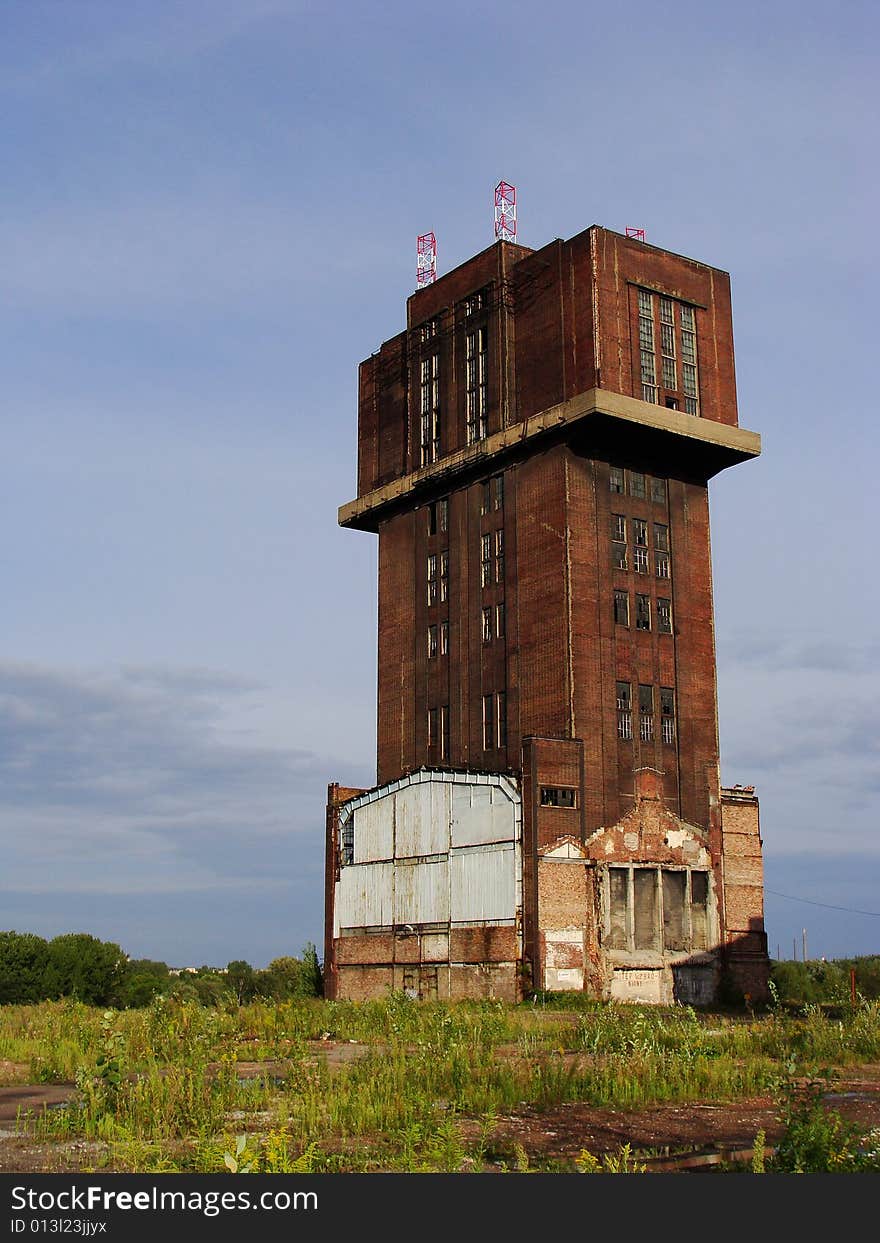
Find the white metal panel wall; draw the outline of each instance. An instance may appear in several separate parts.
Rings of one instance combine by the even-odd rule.
[[[482,850],[457,851],[450,855],[451,917],[453,922],[514,919],[516,915],[515,851],[512,844]]]
[[[354,863],[383,860],[391,860],[393,851],[393,827],[394,805],[393,796],[387,796],[357,808],[353,813],[354,819]]]
[[[338,891],[338,922],[341,927],[387,926],[393,922],[392,880],[394,866],[390,863],[349,864],[341,869]]]
[[[514,840],[516,835],[516,806],[498,786],[464,785],[458,784],[452,787],[452,847]]]
[[[394,797],[396,822],[395,855],[398,859],[412,857],[445,853],[449,846],[449,783],[427,782],[414,783],[397,792]]]
[[[394,922],[398,924],[407,923],[446,923],[450,917],[449,892],[449,870],[447,860],[429,863],[397,863],[395,867],[394,896]]]

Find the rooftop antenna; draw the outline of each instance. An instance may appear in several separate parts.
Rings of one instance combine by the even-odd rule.
[[[516,187],[501,180],[495,188],[494,227],[496,239],[504,241],[515,242],[517,230],[516,209]]]
[[[430,232],[423,235],[419,235],[417,239],[417,291],[433,283],[436,279],[437,274],[436,263],[436,241],[434,232]]]
[[[640,228],[627,226],[625,230],[625,234],[627,238],[631,238],[645,242],[645,230]]]

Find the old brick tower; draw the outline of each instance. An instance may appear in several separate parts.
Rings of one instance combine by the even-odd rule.
[[[738,992],[763,997],[768,973],[757,800],[751,787],[720,788],[707,480],[760,452],[759,436],[738,427],[729,278],[717,269],[596,226],[536,251],[502,240],[408,298],[407,327],[360,366],[357,499],[340,508],[340,524],[379,535],[378,786],[368,791],[330,785],[327,824],[325,976],[328,996],[361,998],[400,988],[420,996],[522,996],[527,989],[582,989],[599,998],[700,1004]]]

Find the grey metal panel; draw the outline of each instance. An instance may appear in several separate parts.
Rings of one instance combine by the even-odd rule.
[[[357,808],[352,814],[354,818],[354,862],[358,863],[391,859],[393,851],[394,803],[394,796],[390,795]]]
[[[395,855],[398,859],[445,853],[449,846],[449,784],[430,780],[413,784],[395,793]]]
[[[514,841],[517,835],[517,806],[499,786],[471,784],[458,784],[452,787],[452,846],[460,846],[503,841]]]
[[[351,864],[341,868],[338,892],[338,922],[341,927],[389,926],[393,921],[393,906],[392,891],[393,865],[389,863]]]
[[[516,915],[516,855],[512,844],[471,851],[456,851],[450,855],[451,913],[452,922],[461,922],[514,919]]]
[[[446,859],[433,862],[398,862],[395,866],[394,891],[394,916],[396,924],[443,923],[450,919],[449,890],[449,867]]]

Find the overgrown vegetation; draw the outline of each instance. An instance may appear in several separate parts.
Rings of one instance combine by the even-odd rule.
[[[880,1003],[865,1001],[832,1017],[816,1004],[795,1015],[780,1006],[763,1015],[700,1014],[688,1008],[622,1007],[556,997],[548,1006],[494,1002],[418,1003],[401,994],[361,1004],[302,998],[241,1004],[229,989],[212,1008],[186,997],[160,996],[141,1009],[106,1011],[69,1000],[0,1008],[0,1058],[26,1065],[25,1078],[76,1082],[78,1090],[72,1106],[21,1121],[23,1129],[45,1141],[85,1140],[94,1143],[94,1164],[139,1171],[251,1169],[265,1171],[536,1169],[534,1155],[495,1144],[497,1120],[527,1105],[544,1110],[573,1100],[622,1110],[662,1102],[722,1100],[767,1093],[778,1095],[789,1138],[766,1168],[787,1169],[819,1160],[816,1151],[856,1154],[861,1162],[832,1168],[867,1168],[864,1141],[843,1127],[820,1137],[822,1099],[797,1097],[795,1081],[816,1080],[822,1068],[880,1061]],[[600,1169],[628,1171],[642,1163],[637,1153],[596,1156]],[[245,1062],[265,1064],[262,1074],[248,1080],[239,1068]],[[592,1164],[584,1155],[571,1172]]]
[[[779,1000],[785,1004],[799,1006],[812,1003],[830,1005],[848,1004],[851,1000],[852,976],[854,972],[857,995],[870,1000],[880,999],[880,956],[865,956],[849,959],[797,961],[793,960],[773,961],[771,979]]]

